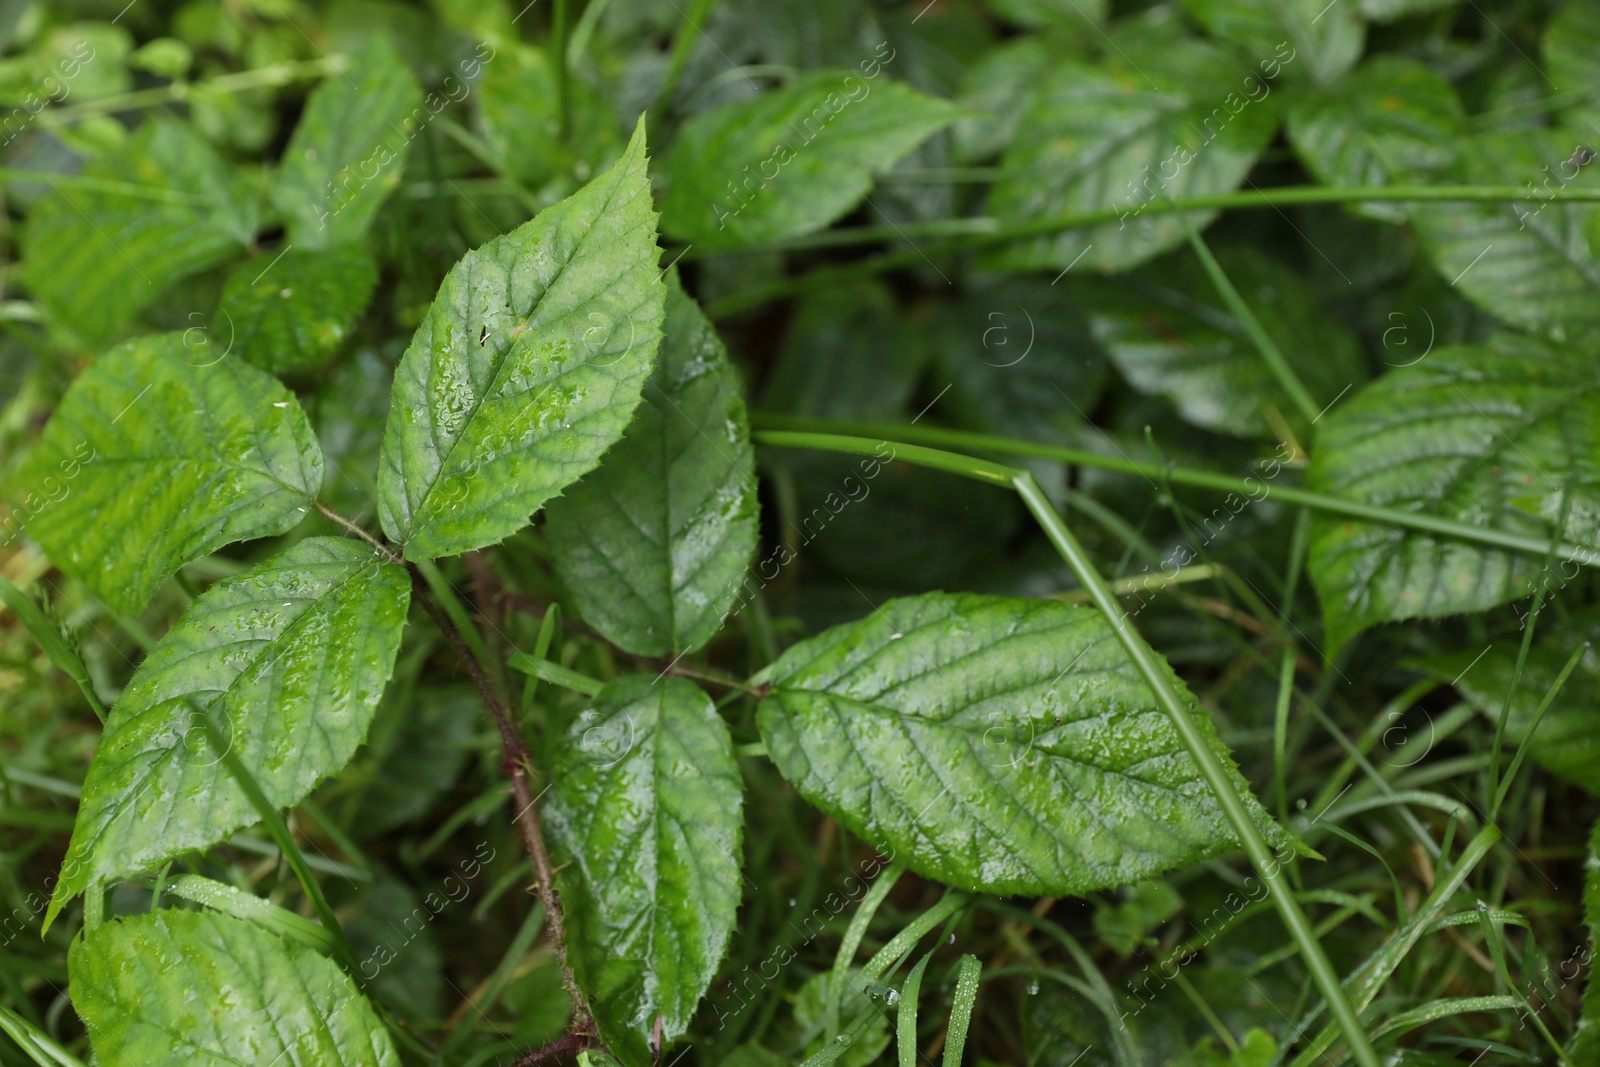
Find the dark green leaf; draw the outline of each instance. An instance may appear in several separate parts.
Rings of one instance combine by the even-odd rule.
[[[705,248],[731,248],[808,233],[837,220],[869,194],[874,174],[890,167],[928,137],[960,116],[959,108],[884,77],[873,59],[873,75],[845,69],[808,72],[782,89],[706,111],[686,122],[663,166],[670,183],[662,204],[662,231]]]
[[[602,454],[619,439],[633,414],[659,344],[666,289],[660,274],[641,120],[625,155],[611,170],[513,232],[469,253],[450,271],[396,372],[379,476],[380,516],[384,530],[413,559],[429,559],[495,544],[527,524],[530,513],[597,465]]]
[[[1591,4],[1570,3],[1556,6],[1544,33],[1543,46],[1546,74],[1549,80],[1540,79],[1540,90],[1554,85],[1552,94],[1558,101],[1570,104],[1563,117],[1564,124],[1585,138],[1592,147],[1596,147],[1597,132],[1592,124],[1600,119],[1600,74],[1595,65],[1596,48],[1600,48],[1600,9]]]
[[[1542,538],[1552,535],[1564,492],[1571,495],[1566,539],[1600,546],[1600,382],[1593,357],[1526,338],[1507,337],[1488,345],[1437,349],[1417,365],[1391,372],[1337,405],[1321,423],[1307,484],[1315,490],[1364,502]],[[1543,560],[1398,527],[1331,517],[1315,519],[1307,567],[1323,604],[1328,656],[1358,631],[1380,622],[1485,610],[1530,593]]]
[[[1296,410],[1266,363],[1217,294],[1196,257],[1182,251],[1135,274],[1109,282],[1088,281],[1079,289],[1096,337],[1122,375],[1139,390],[1166,397],[1187,421],[1209,430],[1244,436],[1264,436],[1273,432],[1264,412],[1269,404],[1285,415]],[[1247,246],[1218,247],[1216,254],[1220,264],[1318,404],[1331,403],[1341,393],[1367,376],[1358,340],[1322,312],[1315,290],[1284,265]]]
[[[1042,83],[1003,160],[1001,173],[990,194],[989,211],[1009,224],[1112,209],[1122,212],[1118,221],[1020,242],[993,258],[997,267],[1123,270],[1185,242],[1182,226],[1172,215],[1141,215],[1141,208],[1153,200],[1228,192],[1237,188],[1276,129],[1279,107],[1270,80],[1215,46],[1166,34],[1125,34],[1103,67],[1065,61]],[[1214,212],[1191,212],[1190,219],[1201,228],[1214,217]],[[1292,48],[1260,59],[1281,66]]]
[[[88,164],[76,180],[44,178],[54,188],[33,207],[23,232],[23,274],[27,284],[67,327],[92,340],[104,340],[162,293],[171,283],[219,262],[249,246],[260,224],[256,193],[237,179],[208,143],[188,127],[164,118],[145,123],[119,150]]]
[[[800,792],[845,827],[925,876],[968,890],[1003,894],[1076,895],[1129,882],[1232,849],[1237,841],[1195,764],[1101,613],[1050,601],[935,593],[888,602],[863,621],[839,626],[788,650],[769,671],[772,694],[759,705],[758,724],[773,761]],[[1270,837],[1283,839],[1259,805],[1248,799],[1253,815]],[[1224,759],[1225,753],[1206,716],[1195,714],[1196,724]],[[1246,795],[1249,786],[1234,772],[1236,785]]]
[[[1338,186],[1371,186],[1410,181],[1425,181],[1453,164],[1466,129],[1466,114],[1450,82],[1421,62],[1400,56],[1381,56],[1323,91],[1302,94],[1293,100],[1288,113],[1287,131],[1302,161],[1321,182]],[[1357,212],[1389,221],[1404,221],[1406,208],[1393,202],[1352,206]]]
[[[1583,993],[1581,1017],[1577,1034],[1569,1050],[1572,1062],[1582,1064],[1600,1061],[1600,981],[1591,968]],[[1587,866],[1583,896],[1584,921],[1588,929],[1589,943],[1587,961],[1592,960],[1596,948],[1600,946],[1600,822],[1597,822],[1589,840]]]
[[[755,465],[739,378],[712,326],[672,274],[669,285],[662,347],[638,412],[621,441],[606,456],[600,466],[549,505],[546,526],[556,571],[571,591],[585,620],[618,646],[640,655],[676,655],[699,648],[717,631],[738,592],[758,536]]]
[[[1574,339],[1600,328],[1600,265],[1595,256],[1600,244],[1600,206],[1583,203],[1551,203],[1537,200],[1520,202],[1418,205],[1409,212],[1426,251],[1441,274],[1475,303],[1508,323],[1547,334],[1557,340]],[[1600,168],[1576,163],[1585,144],[1576,135],[1547,130],[1534,130],[1517,133],[1482,135],[1462,144],[1460,161],[1449,180],[1481,184],[1516,184],[1541,194],[1568,187],[1595,187]]]
[[[61,569],[78,578],[119,613],[138,615],[158,587],[180,566],[237,540],[284,533],[299,523],[322,482],[324,460],[295,396],[270,376],[232,357],[197,359],[185,344],[185,335],[169,334],[130,341],[99,358],[73,383],[17,477],[26,510],[28,530]]]
[[[1600,647],[1600,610],[1590,608],[1561,620],[1547,609],[1537,622],[1540,635],[1530,650],[1515,693],[1511,687],[1523,636],[1521,632],[1493,643],[1487,649],[1473,648],[1431,658],[1423,664],[1451,685],[1492,723],[1496,723],[1510,694],[1506,736],[1513,748],[1523,742],[1539,705],[1579,645],[1587,641]],[[1600,648],[1588,648],[1543,716],[1528,746],[1528,756],[1547,770],[1593,793],[1600,793]],[[1552,583],[1558,586],[1579,576],[1577,563],[1557,563]],[[1409,737],[1427,745],[1425,727],[1409,728]],[[1517,609],[1525,624],[1529,605]]]
[[[399,185],[411,141],[433,116],[423,108],[422,91],[384,34],[370,35],[364,47],[350,58],[345,70],[329,76],[312,94],[284,153],[284,163],[272,186],[273,202],[287,219],[290,242],[304,250],[326,248],[361,239],[384,200]]]
[[[288,251],[258,255],[235,269],[225,286],[212,332],[230,328],[234,340],[232,353],[272,374],[294,374],[319,369],[336,352],[370,299],[377,282],[377,266],[370,253],[361,245],[347,245],[324,251]]]
[[[112,711],[84,784],[74,833],[48,917],[86,886],[142,871],[189,851],[210,846],[258,820],[256,811],[224,765],[220,745],[240,760],[275,807],[296,805],[324,778],[342,768],[362,741],[394,662],[411,592],[404,569],[377,558],[372,549],[349,539],[311,537],[245,573],[222,581],[203,594],[143,662]]]
[[[554,788],[545,810],[553,845],[568,864],[558,877],[573,942],[575,970],[596,1011],[603,1039],[628,1064],[650,1064],[650,1041],[657,1019],[666,1042],[684,1032],[727,947],[741,895],[742,782],[726,727],[705,695],[684,679],[632,675],[611,682],[576,720],[559,746],[552,772]]]
[[[277,937],[248,921],[212,912],[166,910],[109,920],[74,943],[68,958],[73,1008],[84,1021],[101,1062],[109,1064],[161,1064],[165,1067],[206,1067],[223,1064],[314,1064],[344,1067],[399,1067],[400,1061],[372,1006],[336,964],[308,947]]]
[[[1329,85],[1350,69],[1361,56],[1365,39],[1365,28],[1356,3],[1324,0],[1184,0],[1184,7],[1212,34],[1237,46],[1248,60],[1258,61],[1278,56],[1291,79],[1307,79],[1320,87]],[[1289,46],[1283,54],[1278,54],[1281,45]]]
[[[761,407],[767,410],[839,418],[867,418],[896,417],[910,396],[929,353],[926,338],[919,332],[906,330],[890,293],[880,285],[871,284],[823,292],[801,302],[763,391]]]

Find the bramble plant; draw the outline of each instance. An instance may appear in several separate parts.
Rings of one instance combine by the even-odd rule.
[[[1508,1062],[1600,1066],[1600,996],[1588,975],[1600,910],[1600,602],[1600,74],[1600,7],[1574,0],[886,0],[507,3],[503,0],[82,0],[0,5],[4,244],[0,683],[0,1066],[532,1064],[865,1067],[872,1062],[1227,1067]]]

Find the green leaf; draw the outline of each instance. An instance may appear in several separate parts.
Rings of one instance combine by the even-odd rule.
[[[1442,10],[1456,5],[1460,0],[1360,0],[1360,10],[1368,20],[1380,23],[1392,22],[1405,17]]]
[[[192,850],[207,847],[258,821],[254,807],[222,763],[220,744],[240,760],[275,808],[296,805],[324,778],[341,770],[365,736],[397,651],[411,592],[405,569],[379,559],[370,547],[350,540],[314,536],[238,576],[222,580],[200,596],[139,667],[112,711],[85,781],[73,836],[47,919],[87,886],[144,870]],[[207,719],[216,726],[216,740],[208,737]]]
[[[1588,1064],[1600,1061],[1600,977],[1591,969],[1585,985],[1582,1001],[1581,1015],[1576,1035],[1569,1049],[1569,1057],[1573,1063]],[[1583,902],[1584,915],[1589,937],[1589,955],[1585,962],[1592,960],[1595,950],[1600,947],[1600,822],[1597,822],[1589,841]]]
[[[192,360],[182,335],[175,333],[133,340],[101,356],[71,385],[15,482],[27,495],[28,530],[62,570],[82,581],[117,612],[137,616],[159,586],[180,566],[234,541],[284,533],[299,523],[322,482],[323,457],[295,396],[270,376],[231,357]]]
[[[584,180],[620,153],[623,147],[616,118],[604,100],[579,78],[568,79],[571,96],[570,135],[561,136],[554,71],[543,50],[529,46],[503,47],[497,51],[476,87],[479,126],[491,159],[500,172],[536,189],[565,171]]]
[[[372,34],[341,72],[331,75],[313,91],[284,153],[282,166],[272,185],[272,200],[287,220],[289,241],[300,249],[321,249],[361,239],[390,191],[398,186],[412,139],[431,119],[416,82],[384,34]]]
[[[29,213],[23,233],[23,275],[30,289],[63,323],[92,341],[105,339],[178,280],[224,260],[251,244],[260,223],[256,193],[235,177],[213,148],[188,126],[158,118],[147,123],[119,149],[88,164],[74,181],[60,181],[41,175],[54,190],[42,197]]]
[[[790,328],[763,390],[761,409],[840,418],[894,417],[910,397],[929,354],[926,340],[919,331],[908,331],[891,293],[878,283],[822,291],[798,302]]]
[[[1279,107],[1268,80],[1215,46],[1166,34],[1124,34],[1102,67],[1067,61],[1043,81],[1006,154],[989,199],[989,211],[1008,225],[1097,211],[1123,210],[1118,222],[1021,241],[990,257],[996,267],[1124,270],[1185,242],[1182,226],[1173,215],[1140,216],[1142,206],[1154,200],[1230,192],[1241,183],[1277,127]],[[1196,227],[1207,225],[1216,212],[1191,212]],[[1283,56],[1262,56],[1263,63],[1282,62]]]
[[[1546,72],[1552,84],[1559,86],[1558,98],[1563,101],[1576,101],[1563,114],[1563,123],[1583,136],[1594,133],[1593,123],[1600,119],[1600,79],[1595,68],[1594,57],[1600,45],[1600,9],[1590,4],[1564,4],[1556,7],[1545,30],[1542,45]]]
[[[1356,3],[1321,0],[1184,0],[1184,6],[1211,34],[1236,45],[1247,58],[1258,61],[1277,55],[1290,78],[1306,78],[1319,87],[1328,86],[1351,68],[1362,55],[1366,31]],[[1288,46],[1285,54],[1279,54],[1280,46]]]
[[[1136,273],[1112,281],[1086,280],[1077,291],[1089,313],[1094,335],[1120,373],[1137,389],[1168,398],[1184,419],[1202,428],[1233,435],[1263,437],[1273,432],[1264,412],[1269,404],[1288,416],[1297,409],[1211,284],[1196,256],[1181,251]],[[1319,405],[1332,402],[1340,393],[1367,376],[1359,340],[1322,311],[1317,292],[1291,269],[1246,245],[1217,248],[1218,261]]]
[[[770,669],[771,694],[759,705],[758,725],[773,762],[801,794],[853,833],[922,874],[963,889],[1000,894],[1077,895],[1141,879],[1234,848],[1237,840],[1191,757],[1104,617],[1096,611],[1055,602],[964,594],[934,593],[887,602],[865,620],[837,626],[788,650]],[[1283,838],[1254,799],[1246,799],[1257,822],[1274,840]],[[1224,759],[1224,750],[1207,718],[1196,713],[1197,725]],[[1248,784],[1233,771],[1240,792],[1248,795]]]
[[[1565,539],[1592,546],[1600,544],[1600,392],[1594,358],[1532,339],[1505,336],[1487,345],[1437,349],[1417,365],[1388,373],[1335,407],[1321,423],[1308,478],[1309,489],[1359,501],[1542,538],[1550,537],[1560,514],[1562,492],[1571,493]],[[1485,610],[1530,593],[1543,560],[1392,526],[1318,516],[1313,526],[1307,567],[1323,604],[1329,657],[1357,632],[1380,622]]]
[[[935,410],[943,410],[959,424],[976,431],[1061,443],[1098,403],[1107,377],[1105,356],[1091,334],[1088,320],[1060,288],[1039,279],[1009,278],[998,283],[974,287],[964,298],[942,305],[929,328],[934,390],[951,387]]]
[[[1380,56],[1323,91],[1298,95],[1290,104],[1287,123],[1288,135],[1302,161],[1321,183],[1338,186],[1373,186],[1418,179],[1425,181],[1452,165],[1467,126],[1466,114],[1452,84],[1425,64],[1402,56]],[[1394,222],[1405,221],[1406,208],[1393,202],[1351,206],[1357,213]]]
[[[602,1038],[628,1064],[649,1064],[651,1033],[660,1018],[664,1042],[684,1033],[727,948],[741,894],[742,783],[728,732],[708,697],[684,679],[631,675],[612,681],[575,721],[560,744],[552,770],[553,792],[544,809],[553,847],[563,859],[557,882],[566,907],[576,976],[594,1004]]]
[[[985,5],[1003,18],[1018,25],[1032,29],[1040,29],[1059,25],[1082,30],[1086,24],[1095,25],[1105,20],[1110,6],[1108,0],[985,0]]]
[[[217,1064],[319,1064],[346,1067],[399,1067],[400,1060],[370,1003],[335,964],[310,948],[278,937],[245,920],[203,911],[166,910],[111,919],[73,943],[68,955],[72,1005],[85,1024],[100,1062],[205,1067]]]
[[[1592,608],[1574,613],[1557,624],[1554,613],[1541,614],[1538,638],[1531,648],[1516,691],[1511,686],[1523,636],[1520,632],[1482,648],[1465,649],[1421,661],[1423,666],[1451,685],[1492,723],[1496,723],[1510,693],[1506,735],[1513,748],[1524,741],[1537,708],[1577,648],[1586,641],[1600,646],[1600,609]],[[1600,652],[1593,646],[1579,659],[1577,666],[1543,716],[1528,746],[1527,755],[1548,771],[1593,793],[1600,794],[1600,673]],[[1551,578],[1558,585],[1577,577],[1578,564],[1562,563]],[[1526,617],[1526,606],[1517,612]]]
[[[1547,334],[1559,342],[1600,328],[1600,266],[1595,257],[1600,244],[1600,206],[1581,203],[1548,203],[1538,201],[1416,206],[1409,212],[1424,249],[1440,273],[1473,302],[1508,323]],[[1575,164],[1580,143],[1576,135],[1548,130],[1531,130],[1516,133],[1481,135],[1462,144],[1460,161],[1447,180],[1469,183],[1520,184],[1537,193],[1578,186],[1594,188],[1600,168]]]
[[[272,374],[294,374],[320,369],[337,350],[371,298],[377,279],[377,266],[370,253],[361,245],[347,245],[324,251],[288,251],[257,256],[237,267],[226,283],[212,331],[220,333],[226,320],[233,342],[232,353]]]
[[[660,277],[642,119],[624,156],[609,171],[523,226],[467,254],[449,273],[396,371],[379,475],[379,508],[383,530],[415,560],[451,555],[497,543],[527,524],[530,513],[597,465],[602,454],[620,438],[637,405],[659,342],[667,288]]]
[[[757,540],[758,524],[754,457],[740,380],[710,322],[672,274],[669,285],[662,347],[635,419],[598,468],[549,505],[546,528],[555,569],[572,594],[583,617],[611,642],[638,655],[676,655],[699,648],[716,633],[739,591]]]
[[[976,162],[998,154],[1011,143],[1035,87],[1059,58],[1060,49],[1038,36],[1028,35],[1012,39],[992,49],[967,70],[959,103],[973,112],[972,117],[959,119],[951,128],[952,155],[962,162]]]
[[[662,231],[705,248],[731,248],[801,235],[824,227],[846,214],[870,192],[873,174],[889,168],[927,138],[962,115],[959,108],[887,78],[849,70],[819,70],[801,76],[786,87],[699,113],[684,124],[663,166],[670,184],[662,203]]]

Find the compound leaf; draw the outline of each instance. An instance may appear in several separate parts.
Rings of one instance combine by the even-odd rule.
[[[393,666],[409,601],[410,586],[404,568],[384,561],[363,543],[314,536],[240,575],[222,580],[200,596],[139,667],[111,713],[84,784],[76,825],[47,918],[88,885],[139,872],[191,850],[205,848],[258,821],[256,811],[223,762],[224,751],[237,758],[276,808],[297,804],[325,777],[341,770],[361,743]]]
[[[545,811],[554,849],[563,857],[557,884],[567,908],[576,974],[594,1004],[603,1039],[627,1064],[651,1063],[649,1042],[658,1017],[666,1041],[684,1032],[727,947],[741,895],[742,782],[727,729],[707,696],[684,679],[631,675],[610,682],[571,726],[558,749],[552,775],[554,786]]]
[[[232,351],[244,360],[273,374],[292,374],[318,369],[334,354],[369,301],[377,281],[377,266],[372,256],[362,245],[345,245],[331,250],[290,251],[256,256],[236,269],[226,283],[212,332],[219,332],[225,322],[233,339]]]
[[[432,116],[422,108],[422,92],[385,34],[376,33],[352,56],[346,68],[329,76],[312,93],[284,153],[282,167],[273,184],[273,201],[287,221],[290,242],[302,249],[320,249],[361,239],[390,192],[398,186],[412,139]]]
[[[278,937],[249,921],[208,911],[163,910],[111,919],[73,943],[68,955],[72,1005],[86,1025],[101,1062],[202,1067],[223,1064],[323,1064],[344,1067],[399,1067],[400,1061],[373,1007],[337,965],[310,947]]]
[[[89,163],[77,177],[58,181],[48,175],[40,175],[54,190],[41,198],[29,214],[23,236],[23,273],[29,287],[60,321],[92,341],[105,339],[174,282],[217,263],[248,247],[260,225],[257,195],[236,177],[208,142],[186,125],[159,118],[143,125],[123,146]]]
[[[1600,542],[1600,380],[1593,357],[1533,339],[1507,336],[1485,345],[1438,349],[1414,366],[1390,372],[1337,405],[1321,423],[1307,484],[1318,491],[1390,508],[1416,512],[1540,538],[1550,537],[1561,512],[1563,492],[1570,497],[1565,539],[1594,547]],[[1329,656],[1355,633],[1380,622],[1485,610],[1531,593],[1544,560],[1391,525],[1319,516],[1313,526],[1307,567],[1323,604]]]
[[[1474,303],[1508,323],[1566,341],[1600,328],[1600,208],[1590,203],[1536,201],[1417,205],[1408,212],[1424,249],[1440,273]],[[1532,130],[1506,134],[1484,134],[1463,143],[1458,164],[1444,180],[1473,184],[1503,184],[1511,174],[1537,194],[1580,185],[1595,187],[1597,169],[1584,164],[1593,154],[1577,135],[1550,130]]]
[[[1084,213],[1120,210],[1122,217],[1106,224],[1020,241],[992,257],[995,266],[1020,269],[1072,267],[1113,271],[1132,267],[1185,241],[1181,223],[1171,215],[1141,215],[1142,207],[1153,200],[1230,192],[1239,185],[1277,128],[1278,104],[1268,84],[1221,49],[1193,39],[1128,35],[1102,67],[1068,60],[1043,81],[1006,154],[989,200],[990,213],[1011,224]],[[1204,227],[1216,212],[1190,212],[1194,225]]]
[[[1090,609],[1049,601],[978,595],[934,593],[887,602],[865,620],[838,626],[791,648],[770,669],[771,694],[758,707],[758,726],[773,761],[800,793],[853,832],[920,873],[966,890],[1003,894],[1077,895],[1126,883],[1235,848],[1237,839],[1191,757],[1103,615]],[[1268,838],[1283,840],[1235,770],[1233,779]],[[1208,719],[1196,712],[1195,722],[1225,762],[1228,758]]]
[[[158,587],[180,566],[234,541],[284,533],[299,523],[323,480],[323,456],[296,397],[270,376],[232,357],[194,359],[182,333],[131,340],[100,357],[72,384],[16,479],[27,493],[28,530],[62,570],[78,578],[119,613],[138,615]]]
[[[938,130],[960,118],[962,110],[947,102],[921,93],[902,83],[846,70],[822,70],[801,76],[785,88],[708,110],[686,121],[663,165],[670,183],[662,204],[662,229],[673,236],[709,248],[729,248],[800,235],[822,228],[846,214],[869,193],[873,173],[887,169]]]
[[[384,531],[414,560],[455,554],[497,543],[527,524],[530,513],[597,465],[602,454],[620,438],[640,399],[660,338],[666,287],[661,278],[641,119],[626,153],[609,171],[521,227],[467,254],[447,275],[396,371],[379,475],[379,512]]]
[[[1288,106],[1287,132],[1301,160],[1322,183],[1337,186],[1372,186],[1426,178],[1451,166],[1457,155],[1457,146],[1465,135],[1466,113],[1451,83],[1425,64],[1403,56],[1381,56],[1325,90],[1300,95]],[[1404,222],[1405,207],[1392,203],[1352,205],[1358,213],[1393,222]]]
[[[546,528],[556,570],[571,591],[584,618],[612,642],[639,655],[675,655],[698,648],[714,635],[739,591],[758,533],[754,462],[740,380],[710,322],[681,287],[674,272],[669,284],[663,343],[634,422],[598,468],[549,505]]]

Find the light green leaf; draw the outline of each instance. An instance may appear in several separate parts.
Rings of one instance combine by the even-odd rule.
[[[109,920],[73,943],[69,953],[70,992],[74,1009],[84,1022],[100,1061],[107,1064],[161,1064],[165,1067],[211,1067],[226,1064],[338,1065],[342,1067],[398,1067],[401,1062],[372,1006],[337,965],[308,947],[280,938],[246,920],[204,911],[165,910]]]
[[[1422,665],[1451,685],[1492,723],[1497,723],[1508,694],[1512,694],[1505,735],[1513,748],[1523,742],[1538,707],[1575,651],[1586,641],[1600,647],[1600,609],[1592,608],[1574,613],[1558,623],[1553,612],[1542,612],[1538,626],[1539,635],[1529,652],[1517,690],[1511,688],[1523,635],[1519,632],[1484,648],[1473,648],[1429,658]],[[1548,771],[1593,793],[1600,793],[1600,648],[1589,647],[1543,716],[1527,748],[1528,756]],[[1578,576],[1577,563],[1558,563],[1552,580],[1557,586]],[[1525,617],[1530,607],[1521,607],[1517,613]]]
[[[1082,30],[1086,24],[1095,25],[1105,20],[1110,6],[1108,0],[985,0],[985,5],[1003,18],[1018,25],[1032,29],[1062,26]]]
[[[385,562],[363,543],[316,536],[241,574],[219,582],[201,596],[142,663],[112,711],[83,787],[76,825],[47,919],[84,887],[147,869],[189,851],[207,847],[258,821],[256,811],[222,761],[221,744],[242,762],[275,808],[296,805],[324,778],[341,770],[362,741],[393,665],[409,601],[410,587],[404,568]]]
[[[962,115],[959,108],[882,76],[847,70],[821,70],[802,75],[786,87],[700,113],[684,124],[663,167],[670,183],[662,204],[662,231],[706,248],[731,248],[791,237],[821,229],[849,212],[870,192],[873,174],[889,168],[927,138]]]
[[[53,188],[29,212],[23,235],[23,275],[30,289],[66,326],[92,340],[104,340],[175,281],[220,262],[248,246],[260,225],[256,194],[233,175],[214,149],[188,126],[160,118],[145,124],[119,150],[90,162],[73,183],[42,176]]]
[[[1275,57],[1283,63],[1287,77],[1309,81],[1320,87],[1329,85],[1351,68],[1361,56],[1365,40],[1365,28],[1357,3],[1349,0],[1184,0],[1184,6],[1212,35],[1236,45],[1250,61],[1259,61]]]
[[[973,111],[972,117],[959,119],[951,128],[952,156],[961,162],[978,162],[999,153],[1010,144],[1025,112],[1034,89],[1060,57],[1061,49],[1038,35],[1025,35],[1005,42],[989,51],[967,70],[959,103]]]
[[[1528,338],[1505,336],[1487,345],[1437,349],[1416,365],[1391,372],[1338,404],[1320,424],[1307,487],[1336,496],[1541,538],[1550,537],[1560,514],[1562,492],[1571,493],[1565,539],[1593,547],[1600,545],[1600,383],[1593,357]],[[1307,568],[1323,604],[1329,656],[1360,630],[1385,621],[1483,611],[1530,593],[1544,560],[1391,526],[1320,516],[1314,522]]]
[[[1600,328],[1600,266],[1595,257],[1600,244],[1600,206],[1582,203],[1547,203],[1536,200],[1523,202],[1418,205],[1409,212],[1424,249],[1440,273],[1472,301],[1504,321],[1563,340]],[[1469,183],[1519,184],[1538,192],[1575,187],[1593,188],[1600,179],[1600,168],[1575,164],[1583,145],[1577,135],[1547,130],[1532,130],[1515,133],[1481,135],[1462,144],[1460,162],[1447,180]]]
[[[604,100],[579,78],[569,78],[570,134],[565,138],[560,133],[555,74],[543,50],[529,46],[506,46],[499,48],[476,87],[479,126],[493,162],[502,173],[536,189],[564,172],[571,172],[583,181],[620,153],[623,145],[616,118]]]
[[[284,533],[299,523],[322,482],[323,457],[295,396],[270,376],[232,357],[199,359],[185,345],[185,335],[175,333],[133,340],[101,356],[72,384],[17,476],[16,486],[25,493],[28,531],[61,569],[79,579],[118,612],[137,616],[157,589],[180,566],[235,541]]]
[[[1185,241],[1182,225],[1170,214],[1140,216],[1142,206],[1154,200],[1230,192],[1240,184],[1277,127],[1279,105],[1268,81],[1213,44],[1165,35],[1126,34],[1102,67],[1069,60],[1056,69],[1041,85],[1002,162],[1002,170],[990,194],[989,212],[1010,224],[1082,213],[1126,209],[1119,221],[1018,242],[990,258],[996,267],[1125,270]],[[1215,217],[1215,212],[1190,212],[1190,220],[1199,228]]]
[[[1466,114],[1451,83],[1422,62],[1401,56],[1380,56],[1323,91],[1298,95],[1289,106],[1287,125],[1289,137],[1302,161],[1321,183],[1339,186],[1372,186],[1412,180],[1424,181],[1452,165],[1466,130]],[[1351,206],[1356,212],[1395,223],[1405,220],[1405,207],[1391,202]]]
[[[1139,390],[1166,397],[1186,420],[1202,428],[1233,435],[1263,437],[1273,432],[1264,412],[1269,403],[1286,415],[1296,410],[1266,363],[1217,294],[1196,257],[1184,251],[1115,281],[1089,280],[1080,284],[1080,298],[1089,312],[1094,335],[1123,376]],[[1289,268],[1248,246],[1224,246],[1215,250],[1219,262],[1319,405],[1332,402],[1342,391],[1367,377],[1358,339],[1322,311],[1316,291]]]
[[[363,48],[350,57],[345,70],[331,75],[313,91],[284,154],[282,166],[272,186],[273,202],[287,219],[289,242],[302,249],[320,249],[361,239],[389,193],[399,184],[412,138],[433,118],[424,107],[419,86],[383,33],[369,35]]]
[[[583,618],[614,643],[635,654],[672,656],[699,648],[716,633],[739,591],[758,533],[755,464],[739,377],[709,321],[681,287],[674,272],[669,283],[664,335],[659,358],[633,423],[598,468],[549,505],[546,528],[555,569],[576,600]]]
[[[962,889],[1000,894],[1077,895],[1122,884],[1236,848],[1236,837],[1176,731],[1100,612],[1055,602],[964,594],[934,593],[887,602],[864,620],[835,627],[790,649],[770,669],[771,694],[759,705],[758,725],[773,762],[800,793],[852,832],[918,872]],[[1233,778],[1262,829],[1274,840],[1283,839],[1235,771]],[[1223,759],[1228,758],[1207,717],[1196,712],[1196,724]]]
[[[603,1039],[626,1064],[650,1064],[650,1038],[659,1017],[666,1042],[683,1033],[726,950],[741,896],[742,783],[728,732],[708,697],[684,679],[631,675],[612,681],[574,722],[559,746],[552,771],[553,791],[544,809],[553,846],[564,864],[557,881],[566,908],[576,975],[593,1004]]]
[[[1460,0],[1360,0],[1360,9],[1364,17],[1373,22],[1386,23],[1410,16],[1442,10],[1456,5]]]
[[[236,268],[226,283],[211,330],[214,335],[228,328],[233,354],[270,373],[281,375],[317,370],[334,354],[369,301],[377,281],[377,266],[370,253],[361,245],[346,245],[334,249],[260,254]],[[219,344],[224,338],[215,336],[210,339]]]
[[[609,171],[523,226],[467,254],[448,274],[396,371],[379,475],[379,507],[383,530],[415,560],[451,555],[496,543],[525,526],[531,513],[594,467],[630,421],[659,343],[665,303],[646,165],[644,125],[642,119],[624,156]]]

